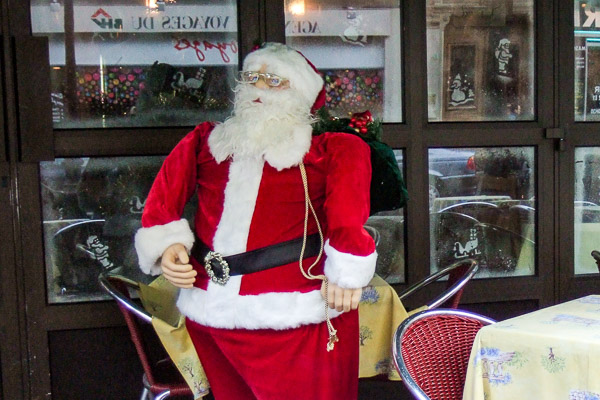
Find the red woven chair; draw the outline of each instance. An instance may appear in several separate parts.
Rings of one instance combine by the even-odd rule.
[[[192,392],[179,372],[168,357],[153,363],[150,359],[149,347],[142,332],[141,322],[146,323],[151,323],[152,317],[149,313],[132,301],[128,288],[138,289],[139,287],[137,283],[121,276],[112,275],[106,276],[101,274],[99,278],[101,287],[116,300],[125,320],[144,371],[143,378],[143,390],[140,400],[148,399],[159,400],[177,396],[186,396],[193,399]]]
[[[470,354],[475,337],[480,328],[496,322],[492,319],[462,310],[438,309],[424,311],[414,314],[403,321],[396,331],[393,342],[393,357],[395,366],[408,390],[419,400],[462,400],[463,391]]]
[[[399,298],[401,301],[432,283],[438,281],[442,278],[448,276],[446,288],[442,293],[427,303],[427,309],[433,309],[442,306],[446,308],[457,308],[459,303],[465,286],[476,273],[478,269],[478,262],[474,259],[467,258],[456,262],[432,274],[411,286],[399,294]]]

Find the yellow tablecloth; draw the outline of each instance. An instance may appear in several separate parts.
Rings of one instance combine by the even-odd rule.
[[[359,377],[364,378],[383,374],[393,381],[400,379],[393,365],[391,352],[393,335],[399,323],[407,317],[407,313],[400,301],[395,290],[380,277],[376,275],[364,290],[359,307],[360,342],[360,360]],[[153,316],[152,324],[167,352],[194,392],[197,399],[208,393],[209,384],[185,326],[184,317],[180,315],[175,306],[176,289],[161,276],[155,280],[148,286],[140,284],[140,297],[144,306]],[[335,327],[335,319],[331,320]]]
[[[469,362],[463,400],[535,399],[544,400],[589,400],[600,399],[600,380],[598,376],[600,361],[600,296],[592,295],[543,309],[482,328],[476,336]]]
[[[167,353],[191,389],[196,400],[205,396],[209,393],[209,384],[204,371],[185,325],[185,317],[181,315],[176,307],[177,288],[170,284],[164,277],[160,276],[152,282],[149,286],[140,284],[140,297],[144,307],[152,316],[152,324]]]
[[[395,330],[407,316],[407,312],[399,299],[395,290],[381,278],[376,275],[364,290],[359,307],[360,342],[359,367],[359,377],[362,378],[385,374],[392,380],[399,380],[400,378],[393,366],[392,353],[392,341]]]

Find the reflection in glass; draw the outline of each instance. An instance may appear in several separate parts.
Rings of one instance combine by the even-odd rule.
[[[534,0],[511,2],[503,0],[480,1],[462,0],[449,2],[442,0],[427,0],[427,64],[428,86],[428,111],[429,121],[488,121],[533,120],[535,115],[534,82]]]
[[[382,211],[371,216],[367,221],[366,226],[374,229],[377,233],[378,240],[377,249],[378,256],[376,268],[376,273],[390,284],[405,282],[405,247],[404,224],[404,209],[398,209],[391,211]],[[394,152],[400,170],[404,175],[403,162],[403,151],[395,149]]]
[[[387,122],[402,122],[402,103],[400,38],[400,0],[388,0],[378,1],[376,5],[359,2],[347,2],[343,4],[336,1],[309,1],[285,0],[286,42],[303,53],[321,71],[326,83],[326,105],[333,116],[347,117],[354,113],[370,110],[374,117]]]
[[[97,282],[98,274],[103,271],[112,271],[139,281],[147,281],[148,277],[137,268],[137,257],[133,246],[135,233],[141,225],[141,216],[147,195],[165,157],[155,156],[150,157],[104,158],[66,158],[40,164],[40,185],[42,204],[48,301],[54,303],[94,300],[105,297]]]
[[[600,121],[600,20],[599,16],[600,4],[581,0],[574,0],[574,80],[574,103],[575,121]]]
[[[480,266],[477,278],[531,275],[535,274],[535,183],[534,179],[535,155],[533,147],[503,147],[499,148],[437,148],[429,150],[429,184],[431,273],[466,257],[478,259]]]
[[[31,0],[32,33],[49,38],[52,98],[54,128],[142,127],[149,126],[192,126],[206,119],[222,120],[229,114],[231,89],[238,66],[237,19],[236,2],[232,0],[206,1],[146,2],[120,1],[102,4],[81,0],[65,1]]]
[[[598,274],[599,267],[590,253],[595,250],[600,251],[600,147],[576,147],[575,152],[575,187],[574,210],[574,274]]]

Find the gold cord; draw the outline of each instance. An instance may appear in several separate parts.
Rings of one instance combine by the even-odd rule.
[[[329,336],[328,342],[326,347],[328,351],[332,351],[336,342],[338,342],[337,331],[332,324],[329,315],[329,310],[328,299],[329,295],[328,290],[328,278],[324,275],[313,275],[310,270],[319,262],[322,256],[324,244],[324,239],[322,230],[316,213],[309,196],[308,188],[307,175],[304,165],[301,161],[299,165],[303,183],[305,198],[305,214],[303,232],[303,241],[300,255],[299,264],[301,272],[306,279],[313,280],[320,280],[324,281],[325,289],[325,312],[326,320]],[[309,212],[309,208],[314,218],[319,234],[321,243],[319,253],[316,259],[309,268],[305,271],[303,267],[303,261],[307,238]]]

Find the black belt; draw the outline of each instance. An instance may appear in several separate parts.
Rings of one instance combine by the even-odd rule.
[[[303,239],[302,237],[294,239],[246,252],[228,256],[223,256],[219,253],[213,251],[196,236],[194,246],[192,247],[191,254],[198,262],[204,263],[204,267],[210,279],[216,283],[223,285],[228,281],[230,276],[241,275],[260,271],[298,261],[302,247]],[[318,233],[307,236],[304,258],[312,257],[319,254],[321,247],[321,240]]]

